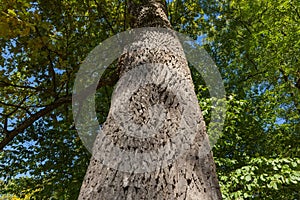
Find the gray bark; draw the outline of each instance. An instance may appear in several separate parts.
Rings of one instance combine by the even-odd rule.
[[[172,140],[181,125],[180,117],[184,113],[189,113],[190,116],[184,116],[187,127],[195,121],[193,127],[196,132],[195,137],[185,153],[165,165],[157,165],[155,169],[150,172],[138,173],[132,169],[131,171],[117,170],[104,165],[98,154],[104,154],[103,149],[109,152],[108,144],[104,144],[102,138],[97,137],[94,145],[93,154],[80,193],[79,199],[103,199],[107,200],[120,199],[152,199],[180,199],[184,200],[197,199],[221,199],[221,194],[215,171],[215,167],[206,132],[205,125],[197,100],[189,68],[181,46],[175,35],[171,32],[154,31],[142,31],[140,36],[131,46],[124,50],[124,54],[119,60],[119,66],[121,70],[121,77],[127,84],[118,84],[115,92],[131,86],[132,95],[127,102],[122,102],[117,98],[118,94],[114,93],[113,100],[111,106],[115,108],[127,107],[131,109],[127,114],[130,119],[127,123],[134,123],[141,126],[149,123],[150,119],[165,116],[161,127],[154,136],[147,138],[142,138],[126,135],[117,122],[111,109],[103,128],[103,133],[110,139],[112,143],[125,151],[137,152],[141,153],[153,150],[165,145]],[[167,28],[171,27],[166,15],[165,2],[158,0],[140,1],[135,4],[132,0],[129,6],[131,15],[137,17],[132,20],[132,27],[162,27]],[[157,63],[146,77],[144,81],[151,83],[137,89],[133,87],[136,81],[125,76],[129,71],[148,63]],[[181,97],[177,94],[185,94],[189,97],[185,107],[179,103]],[[153,109],[153,105],[162,105],[164,114]],[[116,167],[121,164],[121,160],[115,160]],[[170,69],[171,73],[165,71],[165,67]],[[174,94],[174,88],[179,91]]]

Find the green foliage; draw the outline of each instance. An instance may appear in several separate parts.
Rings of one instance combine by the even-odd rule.
[[[299,66],[300,44],[300,2],[285,0],[251,0],[230,1],[226,0],[214,1],[190,0],[184,1],[174,0],[168,4],[169,18],[175,30],[189,35],[199,41],[204,33],[207,41],[205,47],[215,61],[224,79],[227,94],[226,99],[228,107],[225,125],[220,139],[213,149],[222,192],[224,199],[299,199],[300,177],[300,157],[299,153],[300,131],[300,70]],[[74,79],[80,64],[89,52],[102,41],[111,36],[128,28],[128,16],[125,11],[125,1],[91,0],[54,0],[50,1],[34,0],[7,0],[0,3],[0,144],[9,134],[16,133],[16,137],[0,153],[0,194],[0,198],[13,199],[21,198],[42,199],[76,199],[89,161],[90,155],[83,146],[74,128],[71,110],[71,93]],[[109,109],[111,92],[116,78],[116,67],[112,64],[106,71],[97,94],[97,115],[100,123],[104,122]],[[215,126],[210,123],[211,99],[202,77],[191,67],[196,92],[208,127]],[[38,112],[42,113],[40,117],[34,118]]]
[[[22,198],[29,192],[37,199],[76,199],[89,161],[90,155],[84,147],[74,128],[71,110],[71,93],[74,79],[80,64],[89,52],[103,40],[119,32],[125,28],[124,20],[124,3],[117,1],[48,1],[10,0],[1,2],[0,9],[0,50],[1,54],[0,67],[0,141],[4,142],[8,135],[16,133],[16,137],[8,144],[0,154],[0,176],[7,187],[0,187],[0,194],[14,194]],[[103,86],[97,93],[99,105],[104,105],[101,121],[103,121],[107,113],[107,92],[104,87],[107,83],[115,68],[107,70]]]
[[[300,112],[299,106],[300,100],[300,71],[298,58],[300,54],[300,32],[299,19],[300,3],[296,1],[281,0],[277,1],[244,1],[216,1],[208,3],[203,2],[202,7],[207,16],[206,27],[209,42],[206,47],[216,62],[224,78],[228,99],[228,105],[227,118],[222,137],[214,148],[214,154],[224,199],[299,199],[299,172]],[[204,110],[208,109],[203,105],[205,97],[200,104]]]

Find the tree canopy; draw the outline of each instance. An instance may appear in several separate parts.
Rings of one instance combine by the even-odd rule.
[[[213,150],[222,192],[224,199],[298,199],[300,184],[300,154],[299,150],[300,134],[300,2],[287,0],[220,0],[216,1],[188,0],[182,1],[168,1],[168,13],[171,24],[175,30],[188,35],[201,43],[214,60],[222,75],[226,89],[228,109],[222,136],[218,141]],[[0,6],[0,158],[0,198],[27,198],[31,196],[37,199],[76,199],[89,161],[90,155],[83,145],[74,127],[71,109],[71,98],[74,79],[81,63],[90,51],[105,39],[130,28],[130,15],[126,11],[126,0],[54,0],[50,1],[38,0],[2,0]],[[100,125],[105,121],[110,104],[111,93],[118,78],[114,62],[107,69],[98,86],[97,95],[97,114]],[[211,100],[205,83],[198,72],[191,66],[196,92],[206,122],[210,127]]]

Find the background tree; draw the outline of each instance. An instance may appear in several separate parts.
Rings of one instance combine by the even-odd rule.
[[[262,1],[255,0],[229,1],[174,0],[168,4],[169,19],[175,30],[189,35],[201,42],[203,38],[207,50],[214,59],[224,78],[229,106],[223,136],[215,146],[214,154],[223,197],[227,199],[299,199],[299,135],[300,131],[299,118],[299,16],[300,6],[297,1],[282,0]],[[71,114],[71,94],[74,78],[80,64],[89,52],[102,41],[111,36],[129,28],[128,15],[125,11],[126,5],[124,1],[84,0],[53,1],[33,0],[1,0],[0,9],[0,137],[0,176],[4,183],[0,187],[0,194],[10,193],[19,196],[27,194],[27,189],[31,191],[36,199],[58,198],[67,199],[76,199],[91,155],[84,148],[74,129]],[[116,83],[115,66],[111,65],[106,71],[97,91],[97,105],[99,124],[104,122],[108,112],[112,87]],[[199,74],[191,68],[196,91],[205,119],[209,127],[210,115],[210,100],[208,92]],[[26,175],[27,179],[22,179],[19,175]],[[21,187],[13,187],[16,181]]]

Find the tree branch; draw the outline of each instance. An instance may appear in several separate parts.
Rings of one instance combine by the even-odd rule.
[[[20,133],[22,132],[27,128],[32,125],[35,121],[49,113],[55,109],[66,103],[70,103],[72,99],[70,95],[69,97],[63,97],[59,99],[53,103],[49,105],[43,109],[34,114],[13,130],[12,131],[8,131],[6,136],[0,143],[0,151],[3,151],[4,147],[11,141]]]
[[[46,106],[45,107],[45,108],[32,115],[12,131],[6,131],[6,135],[4,139],[0,142],[0,152],[3,151],[4,147],[11,141],[20,133],[33,124],[35,121],[44,116],[63,105],[68,104],[72,102],[72,97],[71,95],[59,98],[51,104]],[[98,83],[97,88],[98,89],[104,86],[114,86],[117,81],[119,76],[118,71],[111,76],[107,79],[103,79]],[[83,92],[87,94],[79,94],[82,98],[82,96],[86,97],[90,95],[91,89],[88,88]],[[93,85],[89,86],[93,88]]]
[[[26,89],[30,89],[38,91],[42,89],[34,87],[31,86],[21,85],[12,84],[4,81],[0,81],[0,87],[7,87],[11,86],[12,87]]]

